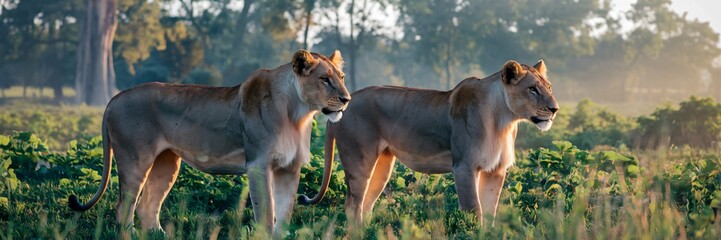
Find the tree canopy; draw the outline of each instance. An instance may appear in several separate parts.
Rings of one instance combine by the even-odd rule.
[[[612,1],[588,0],[515,0],[505,1],[483,0],[248,0],[239,1],[222,0],[121,0],[117,6],[117,24],[112,46],[112,62],[116,76],[115,87],[122,90],[144,82],[185,82],[228,86],[239,84],[255,69],[288,63],[291,53],[300,48],[327,54],[336,49],[341,50],[346,60],[347,84],[352,91],[371,85],[404,85],[448,90],[467,76],[483,77],[495,73],[506,60],[515,59],[530,65],[542,58],[547,62],[555,93],[560,100],[593,99],[597,101],[639,101],[678,100],[693,94],[721,97],[721,81],[719,35],[708,24],[671,10],[671,0],[639,0],[626,12],[612,15]],[[0,89],[15,85],[49,87],[61,95],[63,86],[74,87],[78,46],[87,4],[82,0],[9,0],[0,2]]]

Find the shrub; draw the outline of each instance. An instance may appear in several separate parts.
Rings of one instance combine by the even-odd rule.
[[[529,149],[541,147],[548,148],[553,147],[552,140],[565,139],[581,149],[593,149],[594,147],[603,145],[615,147],[629,146],[631,138],[629,134],[634,127],[633,123],[621,115],[610,112],[606,108],[594,103],[586,98],[578,103],[574,112],[562,110],[557,114],[553,127],[548,132],[540,132],[536,127],[531,124],[520,124],[516,145],[519,149]]]
[[[721,141],[721,104],[716,102],[711,98],[701,98],[693,96],[688,100],[680,103],[680,107],[677,110],[669,105],[656,109],[650,116],[642,116],[637,119],[638,127],[635,134],[634,145],[641,148],[648,149],[664,148],[672,146],[682,146],[686,145],[694,147],[705,148],[719,148]]]

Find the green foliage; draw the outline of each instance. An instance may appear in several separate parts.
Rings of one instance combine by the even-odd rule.
[[[676,146],[689,146],[697,148],[719,148],[721,141],[721,104],[710,98],[704,98],[692,96],[688,100],[680,102],[678,108],[667,105],[658,108],[648,116],[641,116],[633,120],[609,111],[605,108],[586,99],[579,102],[574,112],[560,110],[551,130],[547,132],[540,132],[532,124],[520,124],[516,147],[524,149],[541,147],[550,148],[552,140],[565,139],[581,149],[591,149],[608,146],[624,149],[630,147],[645,149],[661,149]]]
[[[501,206],[493,228],[480,227],[473,214],[458,210],[452,175],[429,175],[415,172],[399,164],[384,194],[375,208],[372,219],[363,231],[366,237],[386,238],[391,237],[414,238],[432,236],[436,238],[496,238],[502,236],[509,238],[576,238],[584,236],[599,236],[632,238],[659,237],[679,234],[704,238],[719,233],[713,218],[721,203],[721,154],[694,155],[692,151],[670,156],[658,170],[645,170],[637,157],[615,151],[584,151],[566,141],[553,141],[553,149],[540,148],[520,155],[516,166],[510,169],[501,200]],[[114,202],[117,197],[117,176],[113,178],[104,199],[90,211],[74,216],[67,207],[66,197],[73,192],[85,200],[97,190],[102,164],[101,142],[99,136],[72,141],[65,153],[49,153],[39,137],[27,132],[18,132],[11,136],[0,135],[0,178],[4,184],[0,192],[0,226],[7,230],[4,234],[18,238],[65,236],[112,238],[116,235]],[[243,176],[210,176],[183,164],[178,180],[161,213],[161,221],[170,235],[188,237],[213,235],[222,238],[248,238],[260,234],[253,225],[251,209],[245,207],[247,199],[247,178]],[[323,203],[317,206],[296,206],[290,228],[289,237],[301,238],[327,236],[341,237],[346,234],[346,220],[342,208],[345,190],[341,168],[334,164],[334,179]],[[314,123],[311,164],[304,166],[299,193],[315,192],[319,187],[323,161],[322,154],[323,131]],[[18,229],[19,222],[31,226],[29,231]],[[140,232],[143,237],[158,238],[154,234]],[[616,231],[620,225],[624,230]],[[44,162],[49,163],[38,168]]]
[[[45,143],[49,149],[57,151],[64,150],[70,141],[100,134],[100,127],[101,123],[102,109],[87,107],[78,107],[58,106],[16,103],[16,104],[0,106],[0,134],[12,135],[14,131],[29,131],[46,138],[47,142]]]
[[[490,238],[526,239],[531,238],[573,239],[594,236],[601,238],[663,238],[667,236],[685,236],[704,239],[721,233],[721,227],[716,219],[721,206],[721,153],[681,148],[671,148],[656,154],[624,148],[634,123],[588,101],[584,101],[571,113],[558,116],[553,130],[532,137],[518,134],[524,144],[541,143],[545,147],[518,152],[516,166],[509,169],[494,227],[481,227],[474,215],[458,209],[458,199],[452,174],[429,175],[416,172],[398,164],[373,212],[373,216],[361,232],[368,238]],[[83,214],[73,214],[67,206],[67,195],[75,194],[86,200],[97,190],[103,166],[101,138],[95,133],[78,133],[79,129],[99,129],[99,109],[70,109],[63,107],[44,107],[29,111],[30,106],[9,106],[9,113],[0,114],[0,119],[11,126],[10,130],[35,129],[46,134],[72,139],[64,142],[51,137],[48,141],[32,133],[13,131],[0,137],[0,224],[3,236],[21,239],[77,236],[81,238],[115,238],[115,202],[118,196],[117,173],[113,170],[108,191],[98,205]],[[262,237],[254,224],[252,209],[247,204],[247,176],[207,175],[183,163],[178,179],[161,212],[161,223],[169,233],[181,238],[210,235],[225,239]],[[330,186],[323,201],[318,206],[296,206],[289,228],[289,238],[321,238],[325,236],[343,237],[347,232],[347,220],[343,210],[346,188],[342,166],[335,160]],[[302,168],[299,194],[314,195],[319,188],[324,168],[324,124],[313,123],[311,135],[311,161]],[[659,109],[665,116],[677,111],[699,116],[713,115],[716,104],[707,100],[691,99],[676,110],[665,107]],[[686,125],[690,128],[707,127],[705,117],[699,117]],[[524,123],[522,131],[539,132],[534,126]],[[141,232],[141,237],[157,239],[159,235]],[[51,148],[51,141],[66,148]],[[30,232],[18,227],[20,223],[27,225]],[[616,132],[626,133],[619,137]]]
[[[575,111],[569,110],[560,110],[554,122],[553,127],[547,132],[540,132],[536,127],[531,124],[521,124],[519,127],[519,133],[517,139],[517,147],[522,148],[552,147],[552,141],[558,139],[566,139],[574,145],[581,149],[592,149],[598,146],[609,146],[622,148],[631,144],[631,135],[629,134],[634,128],[634,123],[628,119],[618,114],[609,111],[604,107],[592,102],[588,99],[584,99],[576,105]]]
[[[675,109],[670,106],[661,107],[649,116],[643,116],[638,118],[638,135],[637,144],[643,148],[654,148],[686,145],[704,148],[719,147],[721,142],[721,104],[710,98],[701,98],[693,96],[688,100],[681,102],[679,108]]]
[[[617,147],[629,145],[630,137],[628,133],[633,127],[633,123],[624,117],[618,114],[610,112],[605,108],[593,103],[588,99],[584,99],[577,104],[576,108],[576,112],[571,115],[567,129],[573,133],[567,139],[582,149],[590,149],[599,145],[604,145]]]
[[[638,177],[640,173],[638,161],[635,157],[625,155],[612,151],[589,152],[584,150],[580,150],[567,141],[553,141],[556,150],[541,148],[530,152],[527,157],[517,161],[518,168],[514,168],[509,175],[508,182],[510,196],[509,200],[512,205],[523,210],[525,220],[536,224],[539,217],[537,212],[539,208],[551,208],[559,201],[563,203],[563,209],[570,210],[575,202],[577,188],[591,188],[600,195],[615,197],[634,192],[625,191],[622,186],[630,183],[633,179]],[[621,183],[624,175],[627,182]]]

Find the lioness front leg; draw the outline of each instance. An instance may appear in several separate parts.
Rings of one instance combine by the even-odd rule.
[[[506,169],[497,169],[490,172],[479,171],[478,192],[481,202],[482,213],[488,218],[495,219],[498,203],[500,195],[506,175]],[[495,222],[493,219],[491,223],[492,227]]]
[[[272,173],[266,161],[258,159],[248,164],[247,171],[249,181],[250,195],[251,201],[253,208],[255,222],[266,227],[265,231],[271,233],[274,221],[274,203],[273,201],[271,179]]]
[[[298,189],[300,177],[301,161],[295,161],[292,165],[286,168],[281,168],[273,170],[272,178],[273,180],[272,188],[273,190],[275,222],[274,231],[274,236],[283,237],[282,235],[278,235],[284,224],[288,224],[290,221],[292,211],[296,200],[295,195]]]
[[[470,211],[476,214],[479,221],[483,225],[482,212],[477,189],[478,181],[478,170],[464,164],[460,164],[452,167],[452,172],[454,177],[456,190],[457,191],[460,210]]]
[[[142,191],[141,198],[137,208],[143,230],[149,230],[153,229],[163,231],[159,221],[159,215],[161,207],[177,178],[181,163],[180,158],[171,151],[165,151],[156,158],[151,169]]]

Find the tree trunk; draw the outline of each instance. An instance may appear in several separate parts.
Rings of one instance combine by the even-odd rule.
[[[53,84],[52,88],[53,90],[54,100],[58,102],[58,103],[62,101],[63,95],[62,89],[62,85],[58,84]]]
[[[81,31],[77,54],[78,54],[78,60],[76,68],[76,99],[77,103],[84,103],[88,105],[102,106],[108,103],[110,99],[117,91],[115,87],[115,75],[113,65],[112,44],[117,24],[117,0],[85,0],[85,15],[81,22]]]
[[[453,79],[452,72],[452,44],[451,39],[449,39],[448,45],[446,48],[445,70],[446,72],[446,90],[450,90],[452,87],[452,83]]]
[[[315,5],[315,0],[307,0],[305,8],[306,12],[306,17],[303,42],[303,49],[307,50],[309,46],[308,41],[309,29],[312,21],[312,11]]]
[[[350,42],[349,46],[350,54],[350,90],[351,92],[356,90],[356,76],[355,72],[356,66],[356,40],[354,36],[354,30],[355,24],[354,25],[355,4],[355,0],[351,0],[350,13]]]
[[[251,6],[255,3],[256,0],[245,0],[243,3],[243,7],[237,21],[236,38],[236,45],[242,49],[245,44],[244,40],[245,34],[248,31],[247,26],[249,20],[250,10]],[[241,55],[243,54],[238,54]]]

